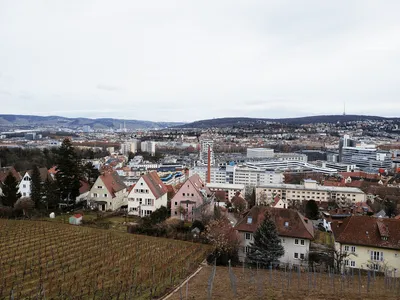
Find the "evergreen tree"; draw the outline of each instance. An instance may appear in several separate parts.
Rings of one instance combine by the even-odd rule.
[[[18,183],[15,177],[10,172],[6,177],[3,184],[1,185],[3,195],[0,196],[0,201],[4,206],[13,207],[16,202],[21,196],[21,195],[18,191]]]
[[[57,183],[47,178],[45,182],[43,187],[44,189],[44,195],[46,206],[47,209],[52,208],[50,209],[56,208],[60,201],[60,197]]]
[[[87,162],[83,167],[83,175],[85,179],[86,179],[90,186],[94,184],[94,183],[100,175],[100,173],[98,169],[96,169],[94,165],[90,162]]]
[[[57,160],[56,162],[57,168],[56,178],[60,194],[61,199],[66,201],[70,204],[75,202],[76,197],[79,196],[80,181],[81,175],[81,166],[80,161],[78,158],[70,140],[69,139],[65,139],[62,144],[58,151]]]
[[[248,260],[252,263],[259,263],[257,264],[268,266],[272,263],[277,261],[280,257],[284,255],[284,249],[278,236],[276,226],[272,220],[270,215],[267,210],[265,217],[261,225],[259,226],[254,234],[254,240],[251,244],[249,253],[247,255]]]
[[[318,219],[319,209],[317,204],[316,201],[312,200],[308,200],[306,205],[305,210],[306,217],[310,219],[314,220]]]
[[[41,208],[42,194],[42,182],[39,169],[36,165],[34,165],[31,176],[31,199],[34,203],[36,208]]]

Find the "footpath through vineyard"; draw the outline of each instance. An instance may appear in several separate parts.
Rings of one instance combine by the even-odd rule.
[[[0,220],[0,299],[34,299],[148,299],[159,297],[171,289],[190,273],[194,272],[210,250],[208,245],[114,232],[104,230],[47,222]]]

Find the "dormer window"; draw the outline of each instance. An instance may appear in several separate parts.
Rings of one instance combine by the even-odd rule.
[[[248,217],[247,220],[247,224],[252,224],[252,217]]]
[[[284,221],[284,226],[287,227],[289,226],[289,222],[287,220],[285,223]]]

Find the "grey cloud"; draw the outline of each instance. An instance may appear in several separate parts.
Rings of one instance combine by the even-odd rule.
[[[395,0],[380,1],[366,0],[332,1],[306,0],[302,1],[272,0],[167,1],[163,0],[145,1],[120,0],[115,2],[82,0],[77,2],[15,0],[2,0],[0,4],[0,64],[1,68],[0,89],[19,96],[21,91],[29,91],[31,98],[27,101],[17,97],[2,109],[7,113],[32,113],[38,106],[43,114],[50,114],[55,110],[67,116],[122,117],[160,121],[187,121],[225,116],[276,117],[303,115],[341,113],[345,100],[348,113],[399,115],[400,108],[397,104],[400,94],[400,20],[397,13],[400,9],[400,2]],[[0,100],[12,97],[2,94]]]

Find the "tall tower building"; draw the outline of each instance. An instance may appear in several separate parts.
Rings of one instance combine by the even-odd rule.
[[[214,144],[213,140],[202,140],[200,143],[200,161],[205,164],[208,164],[208,157],[210,157],[210,165],[214,165],[214,159],[213,144]],[[209,152],[209,148],[210,150],[210,155]]]

